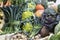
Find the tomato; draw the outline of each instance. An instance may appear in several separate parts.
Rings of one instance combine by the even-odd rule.
[[[38,10],[35,12],[35,16],[40,17],[41,17],[44,11],[45,10]]]
[[[41,4],[37,4],[36,6],[36,10],[44,10],[44,8]]]

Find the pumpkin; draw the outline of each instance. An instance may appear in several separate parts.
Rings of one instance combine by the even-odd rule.
[[[5,18],[4,14],[2,10],[0,10],[0,33],[3,31],[1,30],[3,27],[5,23],[4,18],[5,20]]]
[[[0,2],[0,7],[3,7],[3,2]]]
[[[11,4],[12,3],[8,0],[5,5],[6,6],[10,6]]]
[[[41,17],[44,11],[45,10],[37,10],[35,13],[36,18],[37,17]]]
[[[37,4],[36,6],[36,10],[44,10],[44,8],[41,4]]]

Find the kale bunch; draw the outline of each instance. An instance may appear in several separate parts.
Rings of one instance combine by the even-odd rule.
[[[14,32],[18,32],[20,28],[20,26],[21,14],[20,7],[18,6],[13,6],[15,5],[11,6],[13,5],[9,6],[6,6],[5,8],[5,6],[0,9],[3,11],[3,12],[5,16],[5,24],[3,28],[2,27],[3,33],[2,34],[10,33]]]

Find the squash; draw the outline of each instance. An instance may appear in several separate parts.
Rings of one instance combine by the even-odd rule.
[[[5,23],[4,18],[5,20],[5,18],[4,14],[2,10],[0,10],[0,33],[3,31],[1,30]]]
[[[6,6],[10,6],[11,4],[11,0],[3,0],[3,5]]]
[[[41,4],[37,4],[36,6],[36,10],[44,10],[44,8]]]
[[[44,11],[45,10],[38,10],[35,12],[35,16],[40,17],[41,17]]]
[[[0,7],[3,7],[3,2],[0,2]]]
[[[8,2],[4,5],[6,6],[10,6],[11,4],[11,2],[10,1],[6,1]]]

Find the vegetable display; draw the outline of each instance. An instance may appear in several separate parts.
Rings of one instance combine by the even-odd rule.
[[[41,35],[41,37],[45,37],[48,36],[50,33],[53,33],[55,35],[51,36],[51,39],[50,40],[59,40],[60,37],[60,30],[59,30],[60,26],[59,25],[60,25],[60,4],[59,5],[53,5],[52,7],[51,5],[48,5],[48,2],[51,1],[51,0],[48,1],[48,0],[11,0],[9,1],[9,0],[8,1],[7,0],[3,1],[3,4],[5,4],[5,5],[3,5],[3,7],[0,7],[0,35],[3,35],[3,34],[10,34],[10,33],[21,33],[22,34],[22,33],[27,36],[26,37],[28,37],[29,39],[32,39],[32,37],[35,37],[36,35],[38,35],[38,34]],[[51,7],[48,7],[48,6],[51,6]],[[40,1],[38,2],[38,1]],[[4,2],[6,2],[4,3]],[[55,1],[54,1],[55,2]],[[54,39],[53,39],[54,38]]]

